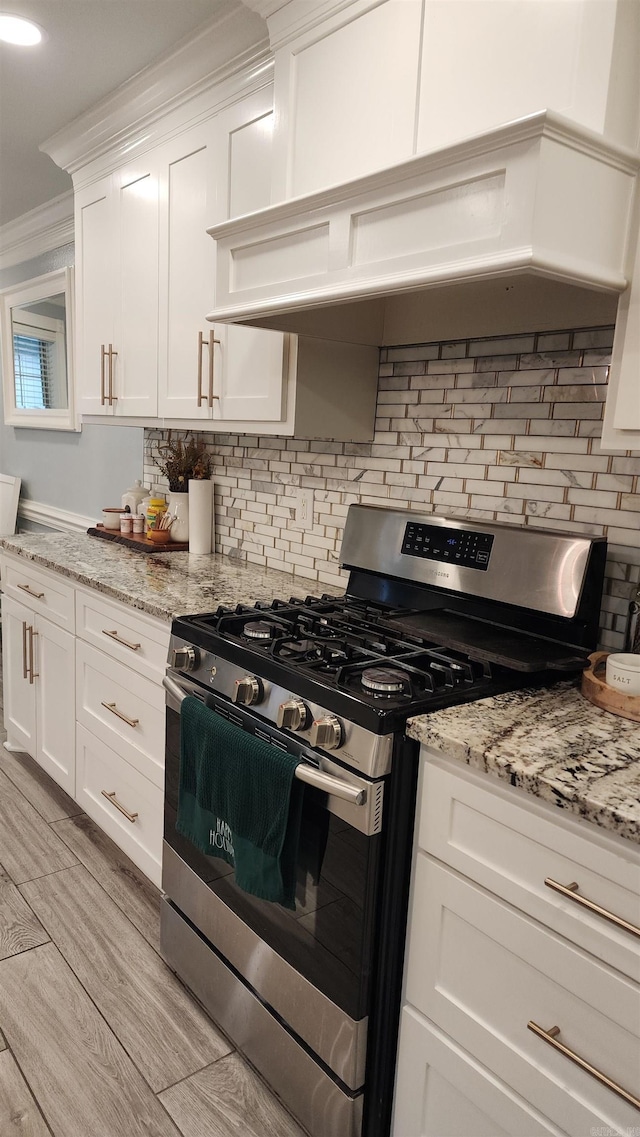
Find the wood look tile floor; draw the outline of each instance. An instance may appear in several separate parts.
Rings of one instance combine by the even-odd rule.
[[[305,1137],[301,1129],[166,966],[159,955],[159,892],[28,755],[10,754],[0,745],[0,1137]]]

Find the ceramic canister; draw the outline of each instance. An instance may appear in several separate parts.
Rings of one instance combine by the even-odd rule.
[[[606,662],[606,684],[629,695],[635,696],[640,695],[640,655],[631,653],[616,653],[608,656]]]

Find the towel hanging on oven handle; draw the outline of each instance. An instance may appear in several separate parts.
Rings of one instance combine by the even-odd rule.
[[[296,768],[294,776],[299,780],[329,794],[342,799],[358,806],[364,805],[367,798],[366,790],[350,785],[346,782],[322,771],[309,764],[301,762]],[[167,691],[178,703],[182,703],[187,694],[171,677],[165,676],[163,680],[163,686]]]

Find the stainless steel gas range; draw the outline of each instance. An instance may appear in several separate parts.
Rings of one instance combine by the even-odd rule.
[[[386,1137],[390,1125],[417,777],[417,745],[405,736],[405,723],[411,716],[579,672],[596,640],[606,545],[603,539],[352,505],[346,524],[340,561],[351,570],[345,596],[296,599],[179,618],[173,622],[167,679],[166,784],[161,943],[164,957],[313,1137]],[[237,886],[231,864],[200,852],[176,830],[180,760],[180,703],[193,694],[232,726],[298,758],[295,775],[304,785],[295,910],[251,896]]]

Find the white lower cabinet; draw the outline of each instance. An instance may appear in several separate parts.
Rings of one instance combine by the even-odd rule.
[[[88,814],[157,886],[161,884],[161,859],[163,820],[163,789],[156,786],[79,723],[77,729],[77,759],[76,800]]]
[[[73,795],[75,789],[74,636],[23,604],[4,595],[2,603],[4,712],[8,748],[28,752],[64,790]]]
[[[561,1133],[579,1137],[599,1131],[614,1133],[632,1132],[639,1122],[640,1072],[640,1003],[638,938],[615,919],[638,924],[640,853],[630,844],[567,818],[556,817],[552,807],[433,756],[422,759],[417,835],[418,839],[413,873],[393,1137],[447,1137],[457,1135],[527,1137],[533,1133]],[[545,885],[553,877],[570,888],[568,897]],[[585,908],[580,897],[594,891],[599,910]]]
[[[2,599],[4,718],[8,749],[26,752],[84,808],[151,880],[160,885],[163,818],[165,700],[162,684],[169,641],[169,624],[71,583],[59,575],[4,553],[0,559],[4,595]]]

